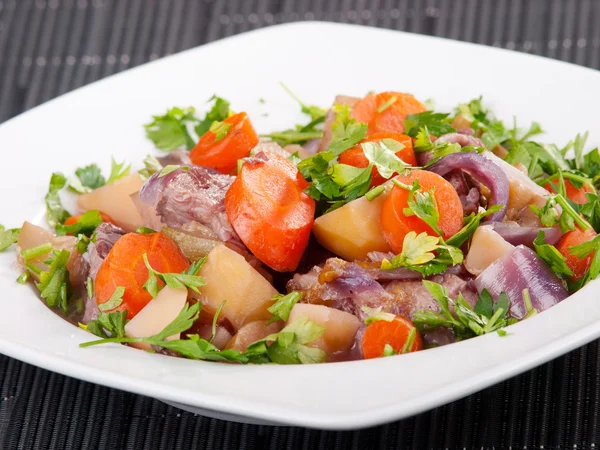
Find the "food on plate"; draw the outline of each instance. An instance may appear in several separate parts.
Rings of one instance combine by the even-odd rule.
[[[459,105],[451,114],[434,111],[411,94],[391,91],[356,97],[338,95],[328,110],[299,102],[308,123],[259,136],[247,112],[234,112],[224,98],[212,97],[210,110],[201,118],[193,108],[171,108],[145,126],[146,136],[163,154],[144,158],[140,171],[114,160],[106,177],[95,163],[79,168],[70,176],[53,172],[45,200],[48,229],[26,221],[20,228],[0,228],[0,252],[14,247],[22,272],[17,282],[34,284],[47,306],[96,337],[79,345],[85,347],[113,343],[190,359],[247,364],[304,364],[378,358],[406,354],[486,334],[510,335],[512,323],[526,320],[559,303],[597,277],[600,270],[599,150],[585,148],[587,132],[562,147],[536,141],[542,127],[535,122],[526,130],[507,127],[477,99]],[[62,205],[65,195],[76,195],[77,211],[69,211]]]

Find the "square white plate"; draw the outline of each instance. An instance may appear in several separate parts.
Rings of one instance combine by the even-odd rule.
[[[234,109],[248,111],[258,131],[281,129],[303,120],[297,106],[277,84],[282,80],[309,104],[330,105],[335,94],[363,95],[370,90],[394,90],[410,92],[422,99],[432,97],[442,111],[480,95],[508,122],[515,114],[523,125],[537,119],[548,132],[544,139],[563,144],[580,131],[591,130],[592,140],[600,136],[596,109],[600,101],[600,73],[581,67],[502,50],[403,33],[346,25],[307,22],[268,28],[223,40],[139,67],[78,90],[28,112],[0,126],[0,143],[3,149],[0,223],[14,228],[26,219],[43,223],[43,199],[52,170],[71,174],[76,167],[96,161],[107,168],[111,156],[137,162],[154,149],[141,128],[151,115],[174,105],[202,107],[214,92],[230,100]],[[509,336],[490,335],[418,353],[366,361],[308,366],[242,366],[193,361],[156,355],[117,345],[82,349],[77,346],[92,336],[62,320],[37,299],[32,289],[15,283],[18,272],[13,251],[0,254],[0,352],[62,374],[168,401],[203,414],[244,421],[262,421],[330,429],[345,429],[369,426],[405,417],[469,394],[549,360],[600,336],[599,282],[593,282],[577,294],[540,315],[509,328]]]

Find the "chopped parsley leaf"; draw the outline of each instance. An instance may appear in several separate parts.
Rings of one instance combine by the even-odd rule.
[[[462,252],[459,248],[442,243],[440,237],[430,236],[424,232],[418,235],[413,230],[405,236],[403,243],[402,252],[394,257],[391,261],[384,259],[381,264],[381,270],[388,270],[404,267],[421,273],[425,276],[428,276],[445,271],[450,266],[454,266],[463,262],[464,256]]]
[[[125,287],[119,285],[115,290],[111,296],[106,302],[98,304],[98,309],[102,312],[106,312],[114,309],[120,306],[123,302],[123,296],[125,292]]]
[[[49,190],[45,197],[46,209],[46,220],[51,227],[56,227],[57,225],[62,223],[72,215],[63,208],[59,193],[67,184],[67,178],[61,173],[56,172],[52,174],[49,184]]]
[[[361,144],[362,149],[367,159],[378,171],[382,178],[388,179],[395,173],[400,173],[410,166],[403,162],[396,154],[404,148],[404,145],[392,139],[383,139],[380,143],[372,142],[368,142]]]
[[[14,229],[4,229],[6,228],[0,224],[0,252],[3,252],[18,241],[20,230],[16,228]]]
[[[61,250],[58,254],[54,255],[48,271],[43,271],[39,274],[40,282],[36,284],[41,296],[50,307],[59,307],[65,311],[67,310],[68,295],[70,290],[69,279],[69,272],[66,267],[68,261],[70,256],[70,252],[66,250]]]
[[[103,221],[99,211],[97,210],[91,210],[82,214],[78,219],[76,223],[69,225],[58,224],[56,227],[56,231],[57,235],[62,236],[69,234],[78,235],[80,234],[89,236],[94,232],[98,225]]]
[[[183,147],[191,150],[194,146],[196,142],[189,133],[188,128],[188,124],[194,125],[200,121],[194,116],[196,110],[192,107],[185,108],[173,107],[161,116],[153,116],[153,121],[144,126],[147,138],[150,139],[159,150],[170,151]],[[206,127],[207,131],[212,121]]]
[[[105,184],[110,184],[128,175],[129,175],[130,171],[131,165],[125,166],[125,162],[119,163],[115,162],[114,157],[111,157],[111,171],[108,179]]]
[[[227,135],[232,125],[230,123],[224,122],[215,121],[210,125],[209,131],[212,131],[215,135],[215,142],[219,142],[224,139]]]
[[[445,113],[436,113],[432,111],[425,111],[425,112],[414,114],[409,114],[404,121],[404,133],[412,137],[416,137],[422,128],[426,128],[429,133],[437,137],[449,133],[456,131],[449,122],[449,114]]]
[[[478,301],[476,307],[472,308],[459,292],[456,302],[449,297],[447,289],[442,285],[423,279],[423,284],[439,305],[442,313],[431,311],[417,311],[413,316],[413,322],[422,332],[442,326],[450,328],[459,340],[494,332],[514,322],[514,320],[506,318],[510,304],[509,300],[505,293],[501,294],[493,305],[491,311],[489,307],[489,293],[485,294]],[[450,309],[450,305],[454,305],[454,314]]]
[[[198,137],[200,137],[208,131],[214,122],[220,122],[229,117],[232,113],[230,109],[230,103],[226,100],[220,97],[213,95],[209,101],[214,101],[213,105],[202,120],[196,125],[194,129]],[[195,143],[191,144],[193,148]]]
[[[275,295],[271,300],[274,304],[267,309],[272,314],[272,318],[270,319],[269,324],[276,322],[280,320],[287,321],[289,317],[291,311],[294,306],[297,302],[301,300],[303,293],[295,291],[286,295],[280,294]]]
[[[159,280],[172,289],[190,289],[199,294],[198,287],[205,286],[205,282],[202,277],[197,275],[202,265],[197,263],[191,266],[188,270],[181,273],[162,273],[153,269],[149,262],[146,253],[143,257],[144,262],[149,272],[149,275],[147,280],[143,287],[150,293],[153,298],[157,297],[159,290]],[[202,259],[202,264],[206,259]]]

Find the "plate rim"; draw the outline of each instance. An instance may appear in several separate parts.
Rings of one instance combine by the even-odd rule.
[[[287,408],[276,408],[272,406],[255,409],[252,402],[245,400],[223,407],[220,403],[221,395],[200,394],[205,403],[197,407],[292,425],[326,429],[353,429],[371,426],[422,412],[431,408],[465,396],[539,365],[582,345],[600,336],[600,325],[589,325],[560,339],[558,343],[550,342],[517,358],[512,368],[503,370],[501,376],[488,373],[473,380],[469,379],[442,389],[443,395],[438,390],[423,401],[411,406],[408,413],[399,413],[396,406],[380,407],[373,411],[349,413],[339,418],[330,414],[321,415],[315,411],[310,414]],[[170,55],[155,61],[148,62],[86,85],[44,103],[8,120],[0,125],[0,132],[25,116],[38,113],[54,106],[55,102],[59,102],[104,83],[114,82],[124,76],[135,76],[136,71],[145,69],[151,65],[168,64],[171,59],[206,48],[241,39],[247,39],[249,35],[275,34],[280,30],[293,27],[354,28],[369,32],[399,34],[414,40],[442,41],[458,46],[473,46],[491,52],[501,52],[528,59],[536,58],[550,63],[567,65],[579,71],[584,70],[599,74],[596,70],[574,64],[537,55],[526,54],[504,49],[443,38],[359,25],[314,21],[303,21],[270,26],[250,31],[215,41]],[[90,382],[156,398],[156,381],[140,380],[108,370],[111,378],[102,378],[103,373],[91,370],[82,364],[73,362],[56,355],[48,355],[24,345],[0,338],[0,352],[6,355],[39,367]],[[195,407],[184,400],[187,390],[171,389],[173,395],[163,396],[166,400]],[[334,363],[337,364],[361,364],[370,362]],[[56,361],[61,359],[63,364],[57,365]],[[469,387],[460,387],[468,382]],[[489,337],[483,336],[479,340]]]

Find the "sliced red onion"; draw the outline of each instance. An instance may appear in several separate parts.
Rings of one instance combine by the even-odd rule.
[[[457,143],[462,147],[470,146],[481,147],[485,147],[485,144],[479,138],[460,132],[455,133],[451,133],[445,134],[439,137],[436,141],[436,143],[446,143],[450,144]]]
[[[474,135],[474,131],[473,129],[469,127],[464,127],[466,128],[460,128],[456,130],[457,133],[466,135],[473,136]]]
[[[565,299],[569,294],[563,283],[537,255],[530,249],[522,245],[519,245],[486,268],[473,282],[479,294],[486,288],[494,298],[505,291],[511,303],[510,310],[511,316],[521,319],[527,315],[527,309],[523,297],[523,290],[528,289],[533,307],[539,312],[543,311]]]
[[[505,173],[491,160],[473,152],[461,152],[448,155],[442,158],[437,162],[430,166],[428,170],[443,176],[453,170],[458,169],[465,171],[473,178],[486,186],[492,193],[492,205],[502,205],[502,209],[487,218],[491,221],[500,221],[505,217],[509,196],[509,188],[508,179]]]
[[[527,226],[520,226],[502,222],[493,222],[488,225],[508,242],[514,245],[524,245],[529,247],[533,247],[533,241],[537,238],[539,231],[543,231],[545,236],[546,243],[554,245],[562,238],[562,231],[557,227],[543,227],[543,228]]]

